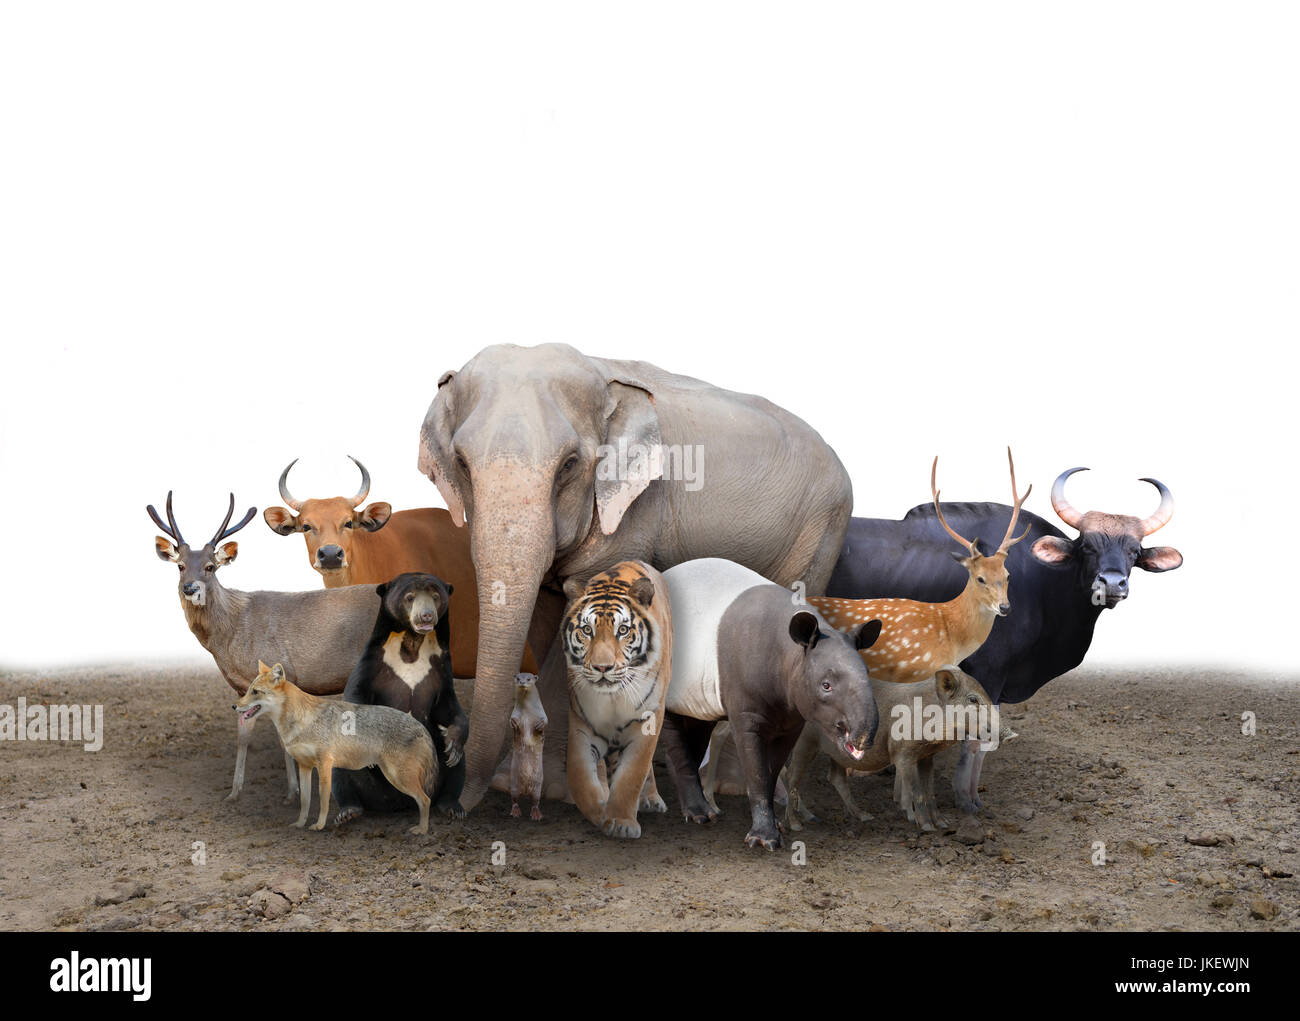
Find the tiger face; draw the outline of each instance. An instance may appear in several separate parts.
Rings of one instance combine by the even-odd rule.
[[[565,590],[573,601],[564,618],[562,634],[571,687],[583,682],[597,689],[614,692],[636,687],[642,678],[654,677],[661,649],[656,622],[649,610],[654,597],[654,583],[635,565],[628,562],[592,578],[585,587],[569,582]]]

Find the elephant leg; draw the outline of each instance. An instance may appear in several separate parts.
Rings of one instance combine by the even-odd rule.
[[[824,594],[843,546],[843,542],[851,514],[851,503],[846,503],[804,526],[796,537],[787,554],[768,576],[779,584],[789,585],[796,581],[803,581],[807,594],[815,596]]]
[[[701,768],[701,785],[706,800],[711,810],[716,814],[721,814],[715,798],[719,765],[725,744],[731,733],[730,721],[722,720],[715,727],[709,741],[704,763]]]
[[[700,781],[700,763],[715,725],[714,721],[700,721],[665,712],[660,741],[668,761],[679,804],[686,821],[700,823],[711,821],[718,815],[706,799]]]
[[[539,593],[529,631],[529,644],[540,666],[537,689],[548,718],[543,754],[543,797],[566,801],[570,794],[566,779],[569,703],[568,676],[561,644],[555,640],[567,604],[562,593],[543,588]],[[512,750],[508,741],[502,749],[504,756],[509,756]]]

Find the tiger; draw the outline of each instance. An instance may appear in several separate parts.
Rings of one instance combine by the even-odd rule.
[[[569,601],[560,630],[570,693],[570,710],[566,769],[570,792],[581,813],[607,836],[632,840],[641,836],[637,808],[662,813],[667,810],[655,784],[652,762],[663,720],[666,693],[671,677],[673,631],[668,591],[660,573],[642,561],[624,561],[583,583],[571,577],[563,587]]]

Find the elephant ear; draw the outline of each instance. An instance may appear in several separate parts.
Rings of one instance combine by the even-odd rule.
[[[454,389],[450,384],[457,374],[453,371],[447,371],[438,379],[438,389],[422,427],[418,465],[419,471],[434,482],[447,505],[455,526],[463,526],[465,521],[464,503],[455,481],[451,453],[454,411]]]
[[[603,535],[613,534],[630,506],[652,481],[663,475],[660,428],[653,397],[648,388],[633,380],[611,379],[607,384],[604,445],[599,449],[595,485],[596,506]]]

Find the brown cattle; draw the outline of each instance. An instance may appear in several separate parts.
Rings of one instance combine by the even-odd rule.
[[[361,488],[354,497],[296,500],[287,488],[287,476],[297,459],[284,469],[279,480],[279,493],[288,507],[269,507],[262,513],[267,524],[280,535],[303,532],[311,565],[322,577],[327,589],[357,584],[381,584],[404,572],[433,573],[452,589],[450,608],[452,671],[458,677],[475,677],[479,626],[479,604],[475,569],[470,554],[468,529],[456,527],[446,509],[424,508],[393,512],[389,503],[375,502],[359,510],[370,489],[370,477],[363,464],[351,457],[362,473]],[[525,649],[522,671],[536,673],[536,664],[530,650]]]

